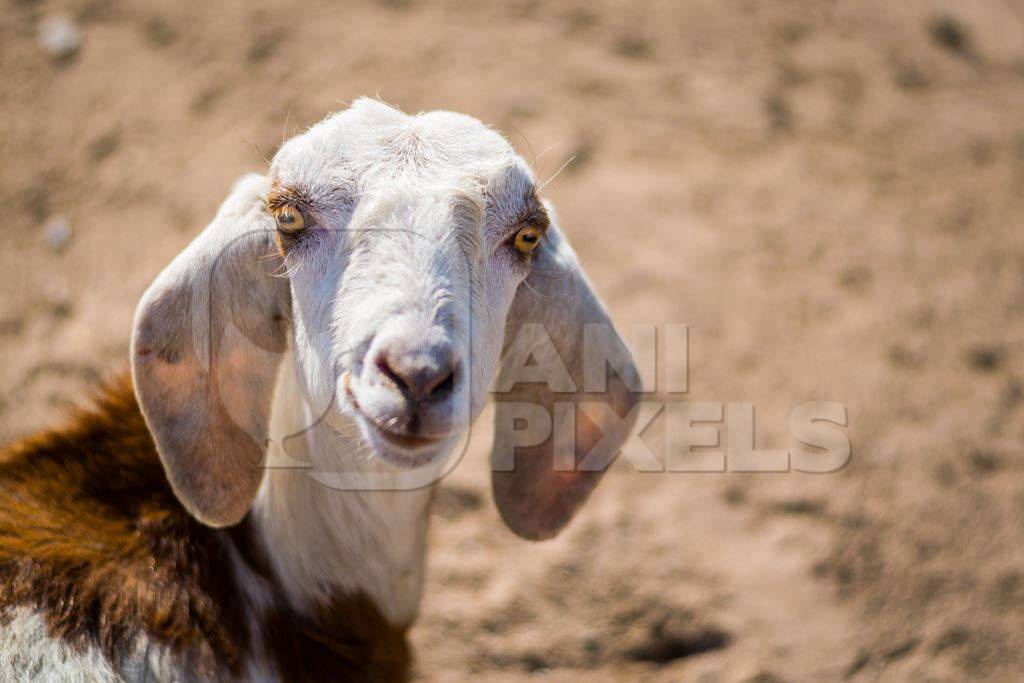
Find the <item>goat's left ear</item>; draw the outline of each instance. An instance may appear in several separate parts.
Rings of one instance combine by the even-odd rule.
[[[279,363],[286,348],[290,300],[288,280],[274,276],[281,263],[274,242],[275,226],[264,205],[268,184],[265,178],[251,174],[238,182],[210,225],[158,276],[141,300],[135,316],[131,353],[134,385],[139,402],[175,494],[187,510],[200,521],[211,526],[227,526],[239,522],[248,511],[262,479],[271,402]]]
[[[519,288],[508,315],[501,368],[495,387],[495,440],[491,458],[493,496],[504,522],[517,534],[532,541],[553,537],[565,526],[592,491],[631,432],[642,385],[633,360],[580,267],[576,255],[553,221],[534,255],[530,275]]]

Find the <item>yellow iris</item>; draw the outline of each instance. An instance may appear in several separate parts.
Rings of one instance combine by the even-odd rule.
[[[517,250],[524,255],[530,255],[539,243],[542,235],[542,231],[533,225],[528,225],[521,228],[514,237],[514,245]]]

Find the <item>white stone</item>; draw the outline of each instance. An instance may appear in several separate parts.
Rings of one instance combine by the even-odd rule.
[[[43,49],[54,57],[60,59],[68,58],[77,52],[81,45],[82,39],[80,29],[65,15],[52,15],[44,18],[39,27],[38,42]]]
[[[47,221],[43,229],[44,237],[48,246],[55,252],[61,251],[69,244],[72,234],[72,230],[70,222],[65,217],[54,217]]]

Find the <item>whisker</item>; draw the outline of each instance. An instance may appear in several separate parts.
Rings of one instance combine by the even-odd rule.
[[[538,157],[541,165],[537,170],[537,176],[543,176],[547,163],[550,158],[549,154],[561,145],[558,143],[554,143],[543,150]]]
[[[287,135],[287,130],[288,122],[291,117],[294,106],[294,101],[292,101],[289,106],[282,128],[281,145],[283,145],[286,139]]]
[[[278,251],[274,251],[263,255],[259,255],[256,257],[257,261],[264,262],[276,258],[282,258],[282,254]]]
[[[243,135],[240,132],[235,126],[233,130],[243,142],[252,146],[257,152],[266,165],[269,167],[271,162],[266,156],[258,144],[248,139]]]
[[[537,195],[541,194],[551,183],[555,181],[570,164],[576,159],[576,154],[567,159],[563,164],[554,174],[537,189]]]
[[[514,126],[509,126],[510,129],[516,133],[522,138],[526,145],[532,157],[531,162],[531,166],[536,167],[537,160],[537,156],[532,145],[529,140],[522,131],[518,128]]]
[[[547,295],[542,293],[530,284],[528,280],[524,280],[523,283],[533,294],[540,298],[552,303],[560,303],[560,299],[557,297]],[[568,300],[569,298],[567,295],[563,300]]]
[[[531,275],[532,278],[534,276],[552,280],[569,278],[576,273],[582,271],[582,265],[577,264],[570,269],[562,271],[534,271]]]

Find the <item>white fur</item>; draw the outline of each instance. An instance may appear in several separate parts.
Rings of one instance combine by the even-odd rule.
[[[272,462],[252,509],[274,567],[293,606],[301,611],[318,601],[327,600],[332,590],[362,591],[372,598],[392,624],[410,624],[416,616],[422,590],[425,546],[432,486],[402,491],[401,480],[406,474],[374,460],[359,440],[340,440],[336,425],[315,424],[316,416],[301,393],[292,363],[287,360],[282,365],[271,421],[271,448],[283,447],[289,460],[309,467],[274,467]],[[388,476],[390,480],[372,479],[375,489],[366,489],[370,476]],[[332,473],[345,478],[327,478],[328,485],[320,481]],[[354,422],[343,433],[356,434]],[[393,490],[376,490],[390,483]]]
[[[80,652],[65,642],[51,637],[41,616],[26,606],[11,610],[10,618],[0,630],[0,683],[117,683],[151,681],[164,681],[171,683],[188,680],[177,668],[174,660],[168,651],[143,638],[138,641],[134,651],[120,669],[116,670],[96,648],[90,647]]]

